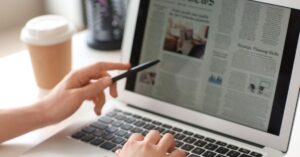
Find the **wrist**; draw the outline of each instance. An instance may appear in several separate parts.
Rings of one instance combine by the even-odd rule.
[[[45,105],[46,102],[42,101],[41,101],[37,102],[37,103],[33,105],[31,111],[37,124],[38,124],[39,128],[41,128],[52,124],[52,120],[50,119],[52,119],[49,113],[48,105]]]

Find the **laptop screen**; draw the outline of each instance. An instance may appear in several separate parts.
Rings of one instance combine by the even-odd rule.
[[[133,92],[162,101],[236,123],[276,135],[280,134],[282,120],[298,41],[300,25],[300,11],[293,9],[247,0],[141,0],[133,47],[130,61],[133,66],[150,60],[161,59],[160,64],[127,79],[126,89]]]

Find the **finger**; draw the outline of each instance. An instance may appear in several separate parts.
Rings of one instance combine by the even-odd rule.
[[[171,134],[167,133],[168,134],[165,134],[159,142],[158,144],[158,148],[164,152],[169,152],[174,150],[175,148],[175,140],[173,136]]]
[[[110,84],[109,91],[111,96],[116,98],[117,96],[117,87],[115,83],[114,82],[111,86]],[[108,72],[104,72],[104,75],[107,76],[111,77],[111,76]]]
[[[79,70],[75,72],[74,72],[70,75],[71,79],[70,83],[69,84],[70,87],[68,88],[77,88],[81,87],[86,86],[92,82],[94,82],[100,78],[106,77],[106,71],[101,71],[97,73],[98,77],[96,78],[94,78],[88,75],[84,74],[85,73],[80,71],[84,71],[84,69],[80,69],[82,70]]]
[[[129,141],[143,141],[144,140],[144,136],[143,135],[138,133],[133,133],[135,134],[132,134],[128,140]]]
[[[176,149],[177,150],[175,150],[168,155],[171,157],[186,157],[186,153],[184,151]]]
[[[101,115],[102,109],[105,103],[105,96],[104,92],[101,92],[99,95],[94,98],[94,103],[95,105],[94,110],[95,112],[98,116]]]
[[[95,82],[91,83],[85,87],[79,88],[76,90],[79,92],[79,96],[80,96],[85,100],[90,100],[97,96],[101,93],[102,93],[105,88],[109,87],[112,83],[112,81],[110,77],[104,77]]]
[[[114,83],[109,87],[110,91],[110,95],[115,98],[118,96],[117,90],[117,86],[116,83]]]
[[[114,70],[126,70],[130,68],[131,67],[130,64],[114,63],[103,62],[99,62],[99,63],[94,64],[86,67],[77,71],[77,76],[81,83],[83,84],[87,83],[91,80],[94,79],[98,79],[102,77],[103,77],[103,71]]]
[[[153,144],[157,144],[159,142],[160,138],[160,133],[159,132],[155,130],[151,130],[146,136],[144,140],[146,142],[152,143]]]
[[[97,109],[99,112],[101,114],[103,106],[104,106],[106,100],[104,92],[101,92],[99,96],[98,95],[99,102],[100,103],[96,105],[98,105],[97,108]]]
[[[100,69],[107,71],[108,70],[126,70],[130,68],[131,66],[130,64],[124,63],[126,64],[122,63],[118,63],[104,62],[99,62],[101,63],[96,63],[98,64],[94,65]]]
[[[100,106],[98,105],[99,103],[99,97],[95,97],[94,96],[93,101],[95,105],[94,110],[95,114],[99,116],[100,114],[100,108],[99,110],[97,106]]]

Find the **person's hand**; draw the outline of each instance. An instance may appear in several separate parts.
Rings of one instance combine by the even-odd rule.
[[[72,72],[65,77],[46,97],[41,100],[41,104],[37,105],[44,111],[44,120],[45,125],[56,123],[61,121],[73,114],[81,105],[83,101],[88,100],[93,101],[95,105],[94,110],[97,115],[100,115],[102,107],[105,102],[105,98],[104,89],[110,86],[110,95],[117,98],[117,94],[116,85],[112,81],[107,71],[112,70],[126,70],[130,68],[130,64],[112,63],[108,63],[100,62],[78,70]]]
[[[116,153],[117,157],[184,157],[186,156],[184,152],[175,148],[175,141],[174,137],[170,134],[169,133],[165,134],[161,139],[160,133],[157,131],[151,130],[146,137],[145,137],[140,134],[132,134],[128,141],[127,142],[122,149],[123,150],[117,150]]]

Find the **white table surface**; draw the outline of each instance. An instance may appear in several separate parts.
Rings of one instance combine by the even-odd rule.
[[[26,50],[0,59],[0,108],[14,108],[32,104],[34,102],[44,95],[45,91],[39,90],[36,84],[31,66],[30,58],[28,52]],[[95,118],[93,111],[93,105],[89,102],[85,102],[79,110],[72,116],[66,120],[58,124],[34,131],[19,137],[6,142],[0,145],[0,157],[13,157],[18,156],[30,149],[65,127],[75,122]],[[99,61],[111,61],[116,62],[120,61],[121,53],[117,51],[109,52],[94,51],[86,46],[86,32],[82,32],[75,35],[73,39],[73,69],[75,69]],[[300,156],[300,118],[298,113],[296,118],[289,151],[285,157],[296,157]],[[105,107],[109,109],[109,106]]]

